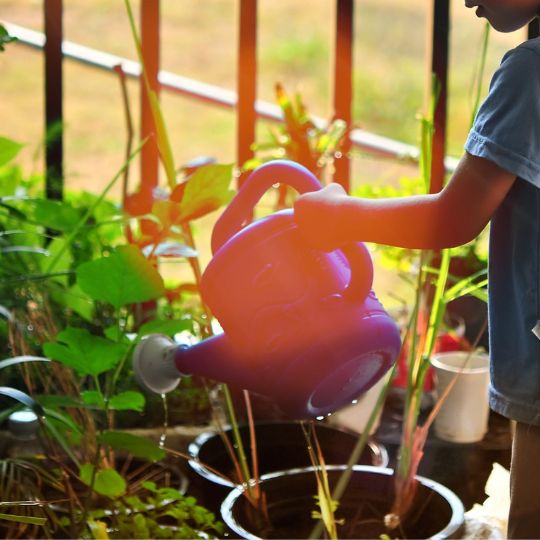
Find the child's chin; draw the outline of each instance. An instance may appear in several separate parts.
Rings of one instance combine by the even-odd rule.
[[[522,28],[528,24],[528,22],[517,22],[512,24],[507,21],[494,21],[487,19],[493,28],[497,31],[503,33],[510,33],[518,30]]]

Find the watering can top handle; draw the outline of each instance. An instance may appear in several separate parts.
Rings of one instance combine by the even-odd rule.
[[[286,183],[301,193],[320,190],[322,186],[313,173],[300,164],[286,160],[276,160],[265,164],[254,170],[250,175],[216,223],[214,229],[211,242],[213,254],[240,230],[254,208],[264,194],[276,183]],[[351,279],[346,291],[346,294],[357,301],[365,298],[371,289],[373,277],[373,268],[371,258],[366,247],[362,243],[347,244],[342,250],[349,262],[351,270]]]
[[[263,195],[276,183],[286,183],[301,193],[320,190],[321,185],[317,178],[307,168],[292,161],[276,160],[260,166],[251,173],[216,223],[212,236],[212,252],[215,254],[219,248],[223,245],[235,234],[240,230]]]

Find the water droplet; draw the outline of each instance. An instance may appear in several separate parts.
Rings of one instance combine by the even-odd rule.
[[[160,437],[158,445],[161,448],[163,448],[165,444],[167,436],[168,424],[168,405],[167,401],[166,394],[162,393],[161,397],[163,405],[163,431]]]

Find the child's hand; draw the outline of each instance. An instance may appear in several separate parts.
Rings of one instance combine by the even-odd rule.
[[[294,218],[304,239],[312,246],[320,250],[331,251],[338,248],[347,242],[342,230],[343,226],[340,219],[344,202],[348,199],[348,195],[340,184],[332,183],[321,190],[304,194],[297,199],[294,205]]]

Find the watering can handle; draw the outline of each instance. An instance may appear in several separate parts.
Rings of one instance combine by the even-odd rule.
[[[268,189],[277,183],[285,183],[297,190],[300,194],[321,189],[321,184],[312,172],[300,164],[286,160],[276,160],[262,165],[253,171],[238,192],[216,223],[212,236],[212,250],[213,254],[242,228],[255,206]],[[351,270],[351,280],[345,292],[357,301],[365,298],[371,289],[373,277],[373,268],[370,255],[366,247],[361,243],[353,243],[345,245],[342,250],[349,262]]]

